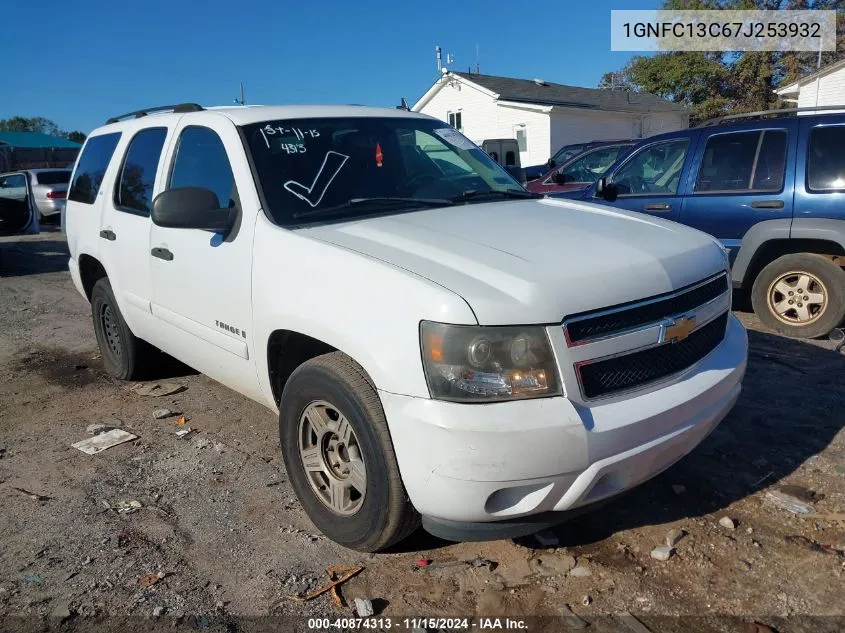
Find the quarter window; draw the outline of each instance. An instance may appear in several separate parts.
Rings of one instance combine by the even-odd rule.
[[[106,170],[110,162],[120,138],[121,133],[111,133],[88,138],[76,167],[67,200],[87,204],[94,204]]]
[[[612,177],[612,182],[616,187],[619,195],[677,195],[681,173],[688,148],[688,139],[680,139],[652,145],[644,148],[631,157]]]
[[[695,187],[695,193],[746,192],[770,192],[779,191],[782,187],[785,168],[787,133],[782,130],[767,130],[713,135],[707,141]]]
[[[810,138],[808,161],[808,186],[810,190],[817,191],[845,190],[845,126],[832,126],[828,127],[817,127],[812,130]]]
[[[144,215],[149,215],[156,174],[167,132],[167,128],[150,128],[138,132],[131,141],[127,150],[120,176],[115,192],[115,206],[122,210]]]
[[[180,136],[178,146],[171,173],[169,188],[200,187],[213,191],[217,196],[220,208],[228,208],[236,206],[238,197],[232,169],[223,142],[213,130],[204,127],[192,126],[184,129]]]

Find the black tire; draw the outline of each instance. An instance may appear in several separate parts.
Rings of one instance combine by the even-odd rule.
[[[818,338],[826,335],[845,320],[845,272],[831,260],[819,255],[800,253],[780,257],[763,268],[755,280],[752,288],[751,297],[754,312],[763,324],[782,335],[797,338]],[[814,280],[812,292],[823,292],[826,298],[823,309],[812,307],[815,311],[805,325],[794,320],[796,313],[780,317],[771,304],[779,295],[772,295],[779,280],[790,274],[799,275],[806,274],[820,282],[823,288],[818,288]],[[801,288],[805,293],[809,290]]]
[[[354,550],[372,552],[383,550],[409,536],[420,525],[420,517],[410,502],[401,479],[385,416],[376,390],[363,368],[342,352],[333,352],[310,359],[297,368],[286,383],[280,402],[280,437],[282,454],[290,482],[310,519],[321,532],[334,541]],[[327,402],[341,411],[351,426],[366,469],[366,491],[362,498],[360,507],[353,514],[345,516],[334,512],[318,497],[309,482],[300,453],[300,419],[309,406],[318,401]]]
[[[91,297],[92,314],[95,333],[103,361],[105,371],[114,378],[125,380],[132,380],[138,378],[140,368],[151,346],[134,336],[122,316],[107,278],[101,278],[94,285]]]

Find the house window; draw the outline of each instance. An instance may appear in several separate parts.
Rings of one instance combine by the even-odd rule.
[[[514,131],[515,137],[518,143],[519,151],[523,152],[527,151],[527,130],[526,125],[522,124],[520,125],[514,126]]]
[[[448,123],[453,127],[458,130],[462,130],[462,111],[457,111],[455,112],[448,112],[447,115],[448,119]]]

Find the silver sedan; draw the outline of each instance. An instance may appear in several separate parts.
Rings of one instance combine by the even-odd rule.
[[[46,169],[28,169],[35,204],[42,219],[58,215],[63,211],[71,174],[71,169],[62,168]]]

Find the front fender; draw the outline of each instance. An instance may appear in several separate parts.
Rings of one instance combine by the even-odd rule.
[[[253,272],[253,327],[257,352],[256,365],[261,388],[269,403],[274,406],[268,371],[267,345],[272,332],[282,329],[298,332],[319,340],[347,354],[366,370],[378,389],[398,394],[427,398],[429,394],[421,363],[419,335],[419,323],[423,320],[472,325],[477,323],[474,313],[463,299],[453,292],[414,274],[363,254],[307,237],[299,232],[280,229],[265,219],[258,222],[270,225],[256,230]]]

